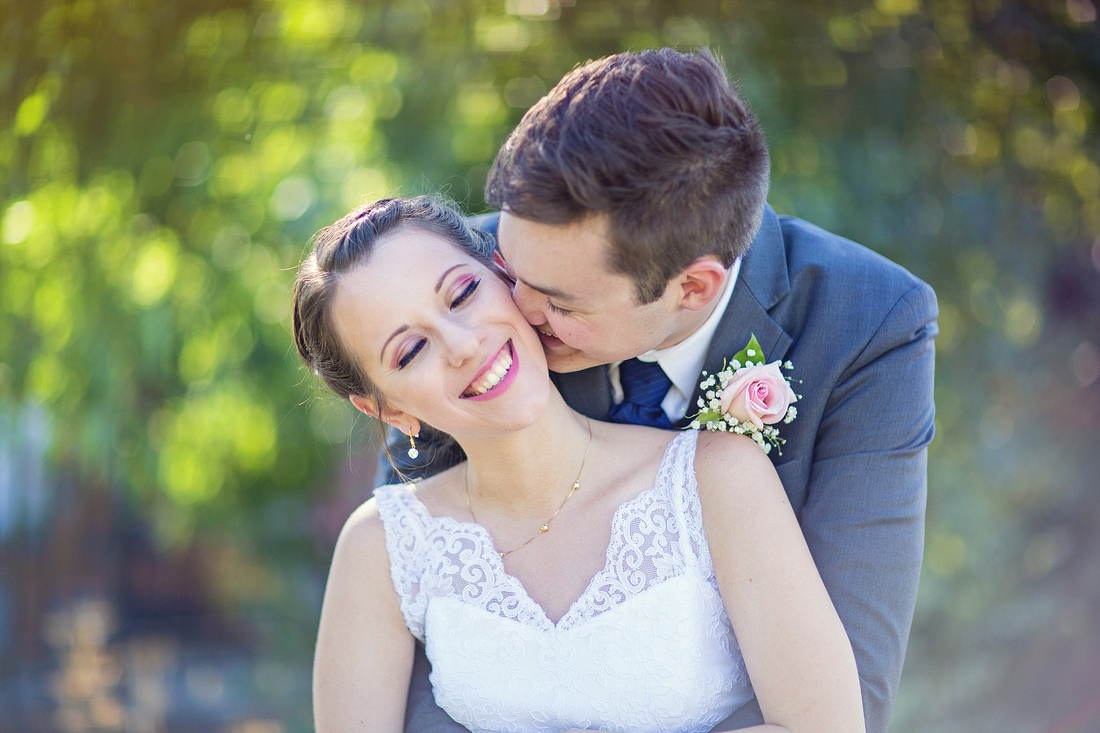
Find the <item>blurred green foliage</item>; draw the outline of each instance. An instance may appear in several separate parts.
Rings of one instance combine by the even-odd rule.
[[[773,205],[882,251],[934,285],[941,299],[937,400],[939,434],[932,451],[926,570],[910,662],[897,717],[929,721],[927,702],[950,686],[961,700],[995,694],[985,681],[939,677],[924,666],[964,650],[983,663],[1008,661],[1011,643],[1051,620],[1016,617],[1055,571],[1070,569],[1100,514],[1093,492],[1100,419],[1100,134],[1100,35],[1092,1],[837,0],[833,2],[481,0],[45,0],[0,2],[0,404],[41,403],[53,419],[53,461],[93,483],[123,485],[168,541],[183,541],[197,528],[261,536],[256,511],[292,516],[310,502],[347,450],[371,450],[362,438],[352,440],[352,411],[325,398],[296,360],[289,333],[289,286],[311,234],[365,198],[441,190],[474,212],[495,150],[525,110],[575,64],[619,50],[666,45],[716,49],[762,119],[773,152]]]

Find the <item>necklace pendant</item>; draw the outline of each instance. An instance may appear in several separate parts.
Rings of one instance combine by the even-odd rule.
[[[541,526],[540,531],[541,532],[546,532],[549,530],[549,526],[545,524]]]
[[[505,559],[503,558],[509,553],[505,552],[500,552],[498,553],[501,559]]]

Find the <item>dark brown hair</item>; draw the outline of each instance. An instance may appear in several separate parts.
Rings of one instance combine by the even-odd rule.
[[[769,182],[768,151],[756,118],[732,86],[720,61],[706,49],[694,55],[666,48],[611,56],[575,68],[526,114],[498,153],[486,185],[486,202],[518,217],[546,224],[569,224],[598,214],[608,216],[611,250],[610,269],[633,278],[639,303],[650,303],[662,295],[670,279],[699,257],[712,254],[727,268],[748,248],[762,220]]]
[[[340,278],[346,273],[366,262],[380,237],[403,227],[414,228],[437,234],[487,264],[492,262],[492,240],[487,234],[470,228],[460,213],[431,197],[422,196],[408,199],[383,199],[357,208],[333,224],[321,230],[313,239],[312,251],[300,266],[293,293],[293,334],[298,353],[307,366],[338,396],[346,400],[351,394],[366,397],[380,408],[386,404],[384,398],[339,338],[332,320],[331,307]]]

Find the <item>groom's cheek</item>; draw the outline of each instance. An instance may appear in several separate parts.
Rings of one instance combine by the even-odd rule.
[[[527,322],[533,326],[540,326],[548,322],[542,311],[540,303],[542,296],[521,282],[516,281],[512,289],[512,298],[515,304]]]

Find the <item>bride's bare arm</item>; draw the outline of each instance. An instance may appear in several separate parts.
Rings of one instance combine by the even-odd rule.
[[[763,451],[747,438],[725,433],[701,433],[695,463],[703,515],[703,523],[723,601],[737,637],[765,722],[796,732],[804,731],[848,733],[865,730],[860,684],[851,645],[818,572],[776,472]]]
[[[313,676],[314,721],[317,733],[402,733],[415,641],[404,624],[390,576],[382,524],[371,500],[351,515],[340,534],[326,587],[316,649]]]

